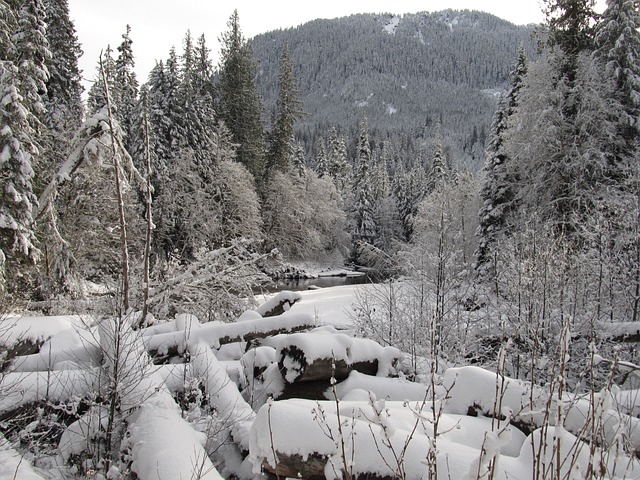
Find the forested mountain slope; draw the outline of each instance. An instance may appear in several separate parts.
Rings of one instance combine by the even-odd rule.
[[[530,57],[535,56],[534,26],[516,26],[492,15],[480,12],[447,10],[442,12],[409,14],[398,16],[390,14],[362,14],[331,20],[316,20],[292,29],[274,31],[257,36],[252,41],[253,51],[259,66],[258,85],[269,118],[276,98],[279,60],[285,44],[289,45],[294,70],[307,116],[298,126],[298,132],[307,146],[312,145],[317,135],[324,135],[327,127],[335,125],[343,132],[355,132],[360,117],[366,116],[374,136],[380,139],[397,138],[403,143],[432,137],[435,116],[441,115],[445,143],[457,150],[470,152],[474,142],[474,129],[479,136],[488,126],[496,105],[496,92],[505,88],[519,48],[522,44]]]

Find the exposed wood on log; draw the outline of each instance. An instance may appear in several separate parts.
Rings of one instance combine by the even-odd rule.
[[[324,472],[325,465],[327,461],[323,455],[315,453],[310,454],[307,458],[303,460],[302,456],[295,454],[291,455],[287,455],[277,452],[278,461],[276,467],[272,467],[267,461],[263,462],[262,466],[265,471],[273,474],[281,478],[300,478],[306,480],[323,480],[326,478]]]
[[[338,381],[346,379],[351,371],[355,370],[362,373],[375,376],[378,371],[378,359],[373,359],[369,361],[356,362],[349,364],[344,359],[322,358],[315,359],[311,362],[308,361],[303,350],[294,345],[283,348],[278,362],[280,370],[287,383],[305,382],[321,380],[328,380],[333,377]]]
[[[282,291],[256,309],[256,310],[263,318],[278,316],[288,311],[296,303],[303,297],[298,293],[287,291]]]
[[[0,372],[6,371],[13,363],[15,359],[22,356],[36,354],[39,350],[41,343],[35,342],[29,339],[25,339],[8,346],[0,345]]]
[[[284,390],[274,399],[278,400],[295,399],[320,400],[327,400],[327,397],[323,394],[331,387],[331,383],[329,379],[323,380],[292,383],[290,384],[285,382]]]

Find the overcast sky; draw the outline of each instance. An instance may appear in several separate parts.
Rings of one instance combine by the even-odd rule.
[[[95,69],[100,51],[110,44],[114,52],[120,43],[127,24],[132,28],[133,49],[136,60],[136,70],[140,83],[146,82],[148,73],[157,60],[166,58],[172,45],[180,52],[185,32],[190,29],[194,39],[204,33],[216,64],[219,49],[218,38],[226,29],[226,24],[234,9],[238,10],[241,28],[246,38],[271,30],[296,26],[317,18],[335,18],[357,13],[389,13],[400,14],[451,9],[472,9],[486,11],[517,24],[539,23],[543,20],[539,0],[314,0],[306,2],[283,0],[238,0],[231,2],[211,0],[69,0],[70,15],[75,24],[79,40],[85,53],[80,63],[85,78],[91,79],[95,78]]]

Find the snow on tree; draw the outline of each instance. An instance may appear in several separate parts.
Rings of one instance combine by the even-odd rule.
[[[15,55],[13,59],[18,70],[19,89],[25,106],[31,113],[31,122],[38,121],[32,125],[34,129],[41,136],[40,125],[45,109],[41,96],[46,94],[46,86],[49,76],[47,65],[51,57],[51,53],[46,35],[45,12],[42,0],[23,1],[17,13],[17,29],[14,35]]]
[[[263,205],[265,245],[267,249],[276,248],[288,259],[315,259],[319,260],[340,258],[345,255],[345,251],[350,240],[347,233],[345,214],[341,207],[341,199],[332,182],[327,177],[319,178],[314,171],[307,171],[303,177],[290,173],[282,173],[277,171],[265,186]]]
[[[314,145],[313,149],[315,161],[314,169],[317,174],[319,178],[321,178],[328,174],[328,162],[326,149],[323,137],[318,137]]]
[[[417,165],[407,172],[397,171],[393,183],[392,188],[393,196],[397,205],[400,221],[402,226],[403,236],[405,241],[410,241],[413,234],[413,225],[417,212],[419,204],[427,194],[428,190],[428,182],[427,175],[424,169],[421,165]]]
[[[18,278],[22,275],[18,270],[21,263],[36,261],[40,253],[36,245],[34,229],[34,208],[38,203],[33,191],[33,179],[34,173],[32,162],[38,150],[33,138],[36,134],[29,119],[33,115],[23,103],[23,98],[18,89],[20,85],[17,68],[10,62],[0,60],[0,177],[2,188],[0,199],[0,253],[2,269],[0,279],[3,290],[7,288],[6,282],[10,276]]]
[[[116,107],[117,116],[123,132],[125,148],[130,152],[132,145],[132,132],[134,120],[134,111],[138,95],[138,88],[139,86],[134,69],[135,63],[132,47],[133,42],[130,36],[131,28],[128,24],[125,32],[122,36],[122,42],[117,48],[118,52],[118,56],[115,61],[115,82],[117,95],[114,99],[114,104]]]
[[[98,65],[95,79],[88,92],[87,109],[87,114],[92,115],[100,111],[106,104],[106,93],[100,79],[100,68]],[[118,98],[119,94],[116,81],[116,65],[113,56],[113,51],[108,44],[106,50],[102,51],[98,63],[102,62],[110,92],[114,98]]]
[[[329,149],[327,155],[327,170],[339,192],[344,193],[345,189],[349,183],[350,168],[347,157],[348,157],[347,149],[344,137],[339,136],[336,128],[332,126],[329,139]]]
[[[373,196],[372,173],[372,162],[367,120],[364,116],[360,123],[360,130],[358,144],[358,149],[353,182],[353,196],[350,215],[351,215],[351,223],[352,235],[355,242],[362,241],[370,244],[374,243],[377,227],[375,221],[375,199]]]
[[[502,236],[507,234],[509,217],[518,209],[515,199],[517,192],[517,178],[512,176],[513,171],[508,164],[510,160],[504,151],[504,144],[509,126],[509,118],[517,111],[519,93],[523,85],[527,70],[527,62],[524,50],[520,48],[517,63],[512,73],[511,86],[507,93],[500,101],[493,120],[483,171],[484,177],[480,193],[483,202],[479,211],[480,222],[477,234],[480,238],[476,258],[476,269],[483,274],[491,264],[491,253],[497,246],[498,239]]]
[[[565,54],[556,50],[547,61],[539,62],[531,67],[526,87],[522,89],[520,108],[513,118],[515,127],[505,148],[507,155],[514,160],[515,175],[521,175],[521,199],[525,211],[538,213],[542,219],[554,225],[557,233],[569,237],[579,235],[581,222],[593,214],[606,190],[616,183],[619,167],[613,160],[611,147],[616,143],[616,104],[611,102],[613,82],[605,77],[587,53],[579,55],[575,61],[575,80],[570,84],[564,81],[556,81],[559,63],[556,58]]]
[[[638,30],[640,26],[640,14],[637,0],[608,0],[607,8],[597,24],[595,37],[596,47],[596,56],[603,62],[607,74],[615,79],[618,100],[623,104],[625,118],[621,119],[621,134],[626,142],[624,154],[629,154],[637,147],[635,143],[640,136],[640,123],[638,119],[640,115],[640,34]]]
[[[83,52],[79,43],[73,21],[69,17],[68,0],[46,0],[46,34],[51,52],[51,57],[48,63],[49,78],[47,84],[47,92],[45,100],[46,111],[45,124],[48,129],[71,136],[69,132],[74,132],[79,128],[83,118],[83,106],[81,96],[83,90],[78,62]]]
[[[244,38],[240,28],[238,14],[236,9],[227,23],[228,31],[223,33],[219,39],[221,45],[219,65],[218,69],[219,75],[217,86],[218,96],[218,113],[220,117],[231,131],[234,143],[238,144],[237,160],[246,166],[258,184],[262,182],[264,165],[264,128],[262,118],[262,105],[255,82],[256,72],[256,67],[250,47]]]

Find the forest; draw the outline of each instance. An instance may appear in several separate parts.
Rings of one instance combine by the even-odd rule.
[[[66,0],[0,0],[0,478],[229,479],[289,478],[320,479],[640,479],[640,359],[640,6],[638,0],[608,0],[605,12],[596,14],[593,0],[542,0],[546,21],[537,27],[514,27],[486,13],[450,10],[434,14],[354,16],[245,39],[237,11],[228,20],[216,66],[205,38],[186,32],[180,49],[172,48],[141,83],[135,73],[135,50],[128,25],[115,49],[105,45],[90,89],[84,93],[78,63],[82,51]],[[364,274],[367,284],[264,294],[277,279]],[[351,36],[353,48],[340,55],[330,39]],[[400,58],[395,45],[423,45]]]

